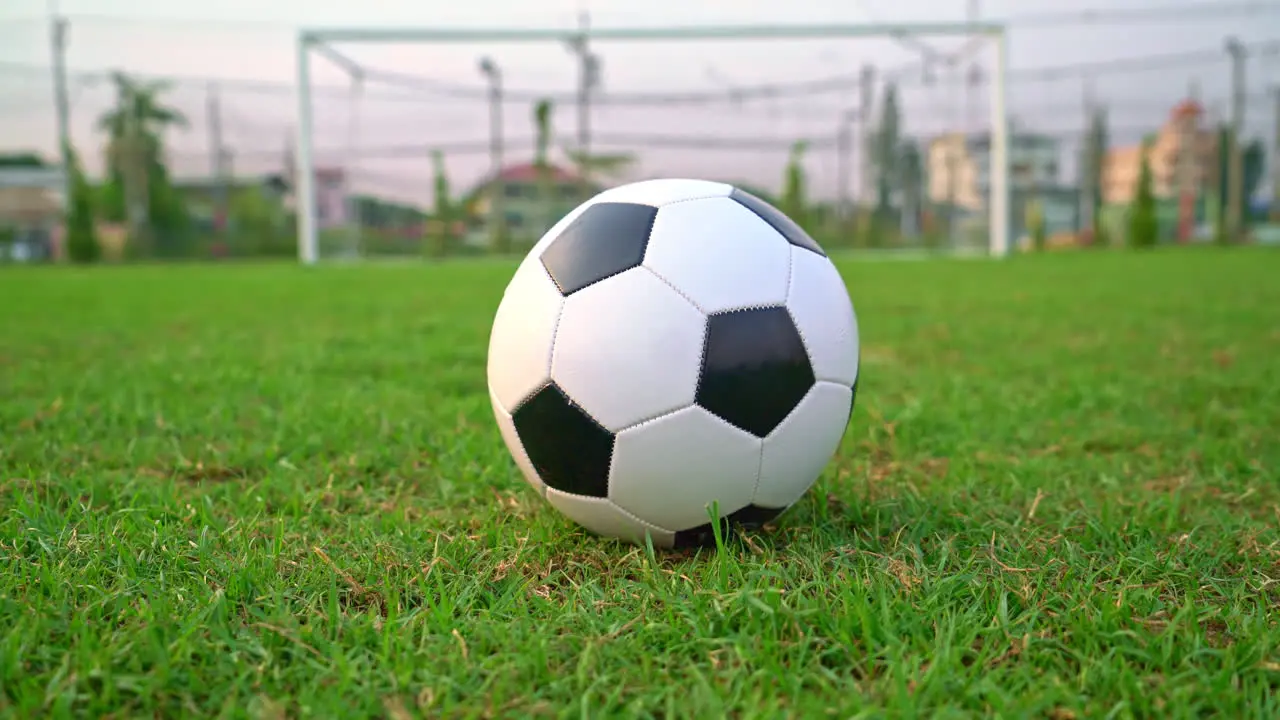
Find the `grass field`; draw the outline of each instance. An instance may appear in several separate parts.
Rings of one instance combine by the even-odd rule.
[[[582,534],[523,485],[491,421],[484,376],[488,324],[513,265],[493,262],[300,269],[288,266],[156,267],[0,271],[0,716],[470,717],[583,716],[716,717],[905,716],[1106,717],[1280,716],[1280,253],[1241,249],[1061,255],[986,262],[842,262],[861,321],[863,362],[858,405],[839,455],[807,498],[771,529],[714,551],[657,555]]]

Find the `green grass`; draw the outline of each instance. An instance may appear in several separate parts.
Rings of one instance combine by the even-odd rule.
[[[1058,255],[1005,262],[841,263],[860,315],[864,360],[857,409],[838,456],[807,498],[771,529],[714,551],[658,555],[583,534],[522,484],[492,422],[483,383],[488,327],[511,264],[477,263],[317,268],[254,266],[6,270],[0,283],[0,716],[457,717],[599,716],[704,717],[916,716],[1093,717],[1278,717],[1280,707],[1280,279],[1280,253],[1237,249]]]

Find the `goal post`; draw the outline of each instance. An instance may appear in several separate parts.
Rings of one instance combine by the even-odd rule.
[[[317,221],[317,167],[315,149],[314,66],[317,55],[345,71],[350,81],[353,107],[365,85],[365,72],[361,65],[337,50],[336,45],[445,44],[515,44],[548,43],[572,46],[576,43],[597,42],[798,41],[877,38],[904,39],[924,37],[980,37],[992,43],[991,69],[987,71],[989,114],[987,167],[980,171],[984,176],[985,250],[992,257],[1006,256],[1012,247],[1007,79],[1008,71],[1006,25],[993,22],[946,22],[940,23],[784,25],[552,28],[345,28],[301,29],[296,35],[296,145],[294,149],[294,199],[297,216],[298,259],[308,265],[321,261],[320,233]],[[360,111],[354,106],[348,121],[350,144],[355,145]],[[348,164],[354,164],[359,152],[349,146]],[[589,122],[580,115],[579,123]]]

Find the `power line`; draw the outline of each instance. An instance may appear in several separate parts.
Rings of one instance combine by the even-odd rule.
[[[599,93],[597,104],[612,106],[652,106],[726,103],[795,98],[855,89],[861,80],[860,74],[839,74],[807,81],[739,86],[728,90],[677,92]],[[1009,83],[1030,82],[1107,73],[1131,73],[1213,62],[1226,62],[1221,48],[1203,50],[1113,59],[1035,68],[1011,69],[1007,75]],[[485,88],[371,68],[365,70],[367,79],[382,79],[386,84],[416,90],[412,92],[367,92],[365,96],[391,101],[424,102],[434,96],[479,101],[488,98]],[[295,90],[290,83],[239,78],[188,76],[167,76],[150,73],[129,73],[137,78],[203,86],[213,83],[243,91],[292,94]],[[523,90],[505,92],[505,102],[525,104],[546,98],[559,102],[571,102],[576,95],[567,92]],[[109,81],[110,71],[68,70],[69,78],[86,85]],[[1280,53],[1280,38],[1243,46],[1250,55],[1270,55]],[[890,71],[887,78],[902,85],[914,84],[910,79],[921,67],[913,64]],[[0,60],[0,71],[47,73],[48,67]],[[349,87],[342,85],[314,85],[313,94],[349,97]],[[990,78],[982,78],[981,83],[990,84]]]
[[[690,149],[736,151],[746,150],[763,151],[788,151],[799,141],[807,142],[809,149],[823,149],[833,145],[834,137],[747,137],[729,138],[717,135],[711,136],[676,134],[623,134],[604,134],[593,136],[593,144],[613,147],[640,146],[649,149]],[[490,141],[486,140],[391,144],[356,148],[361,157],[373,159],[394,159],[426,157],[437,151],[449,155],[475,155],[487,153]],[[248,150],[236,149],[237,158],[255,159],[279,157],[283,150],[277,149]],[[348,152],[347,148],[330,148],[316,147],[316,156],[337,155]],[[535,145],[532,137],[506,140],[509,145]],[[564,138],[559,143],[571,145],[571,138]]]
[[[1213,49],[1131,57],[1071,64],[1064,66],[1010,70],[1008,74],[1009,80],[1023,82],[1039,80],[1048,80],[1085,75],[1096,75],[1102,71],[1113,72],[1141,72],[1211,62],[1227,62],[1227,57],[1219,46]],[[1244,46],[1248,51],[1261,54],[1280,52],[1280,38]]]
[[[602,105],[679,105],[762,99],[777,99],[817,95],[856,88],[862,79],[860,74],[840,74],[808,81],[740,86],[728,90],[687,92],[633,93],[601,93],[596,101]],[[1113,72],[1134,72],[1224,60],[1222,49],[1208,50],[1151,55],[1048,67],[1010,70],[1007,76],[1010,83],[1095,74],[1102,70]],[[367,78],[381,78],[385,82],[441,94],[450,97],[480,100],[485,97],[485,89],[375,69],[365,69]],[[510,90],[506,92],[506,99],[511,102],[528,103],[547,98],[557,102],[571,102],[575,96],[553,91]],[[1264,54],[1280,52],[1280,38],[1247,46],[1247,52]],[[901,85],[920,67],[913,65],[889,71],[887,77]],[[983,78],[980,82],[989,83],[989,79]]]
[[[987,17],[988,21],[1000,22],[1012,28],[1146,22],[1161,20],[1169,22],[1190,22],[1207,18],[1223,18],[1280,13],[1280,7],[1269,0],[1202,0],[1171,3],[1134,8],[1119,8],[1108,6],[995,17]],[[165,27],[184,26],[198,27],[202,31],[219,28],[241,31],[248,29],[294,32],[300,29],[297,24],[282,21],[216,18],[188,18],[88,13],[66,14],[68,20],[109,25],[153,25]],[[513,16],[504,12],[504,20],[523,25],[535,25],[546,20],[550,14]],[[10,22],[43,21],[41,17],[22,15],[0,17],[0,23]],[[573,29],[571,22],[564,25],[566,31]]]
[[[1135,8],[1078,9],[1074,11],[1038,13],[1010,16],[1003,22],[1012,27],[1056,27],[1072,25],[1106,24],[1111,25],[1162,20],[1170,23],[1201,20],[1206,18],[1219,19],[1236,16],[1250,16],[1280,12],[1280,6],[1268,0],[1253,0],[1241,2],[1187,2]]]
[[[804,142],[810,150],[831,150],[837,146],[836,135],[743,137],[729,138],[718,135],[627,133],[594,136],[593,144],[615,148],[638,147],[650,150],[752,151],[786,153],[798,142]],[[426,158],[436,151],[452,156],[480,155],[488,152],[488,139],[427,143],[407,143],[383,144],[355,148],[361,158],[390,160]],[[1081,138],[1087,134],[1087,129],[1028,125],[1026,131],[1066,140]],[[279,158],[284,153],[280,148],[248,149],[236,148],[236,158],[255,160]],[[1150,124],[1118,125],[1113,123],[1109,127],[1111,134],[1137,136],[1152,132],[1154,128]],[[909,135],[921,141],[950,130],[947,126],[934,129],[916,130]],[[316,156],[337,156],[349,153],[349,148],[336,146],[329,148],[317,147]],[[532,147],[534,140],[531,136],[508,141],[515,146],[526,145]],[[205,156],[200,153],[171,152],[177,158]],[[560,142],[568,143],[570,139],[566,138]]]

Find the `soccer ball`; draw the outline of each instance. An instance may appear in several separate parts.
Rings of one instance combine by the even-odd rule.
[[[709,509],[717,506],[724,533],[736,526],[758,526],[774,518],[803,496],[835,453],[851,415],[859,373],[859,342],[856,317],[843,280],[818,244],[785,215],[755,196],[727,184],[686,178],[640,181],[606,190],[571,211],[538,241],[515,272],[496,311],[489,344],[487,375],[491,402],[502,437],[526,480],[554,507],[586,529],[600,535],[667,548],[705,545],[714,534]]]

